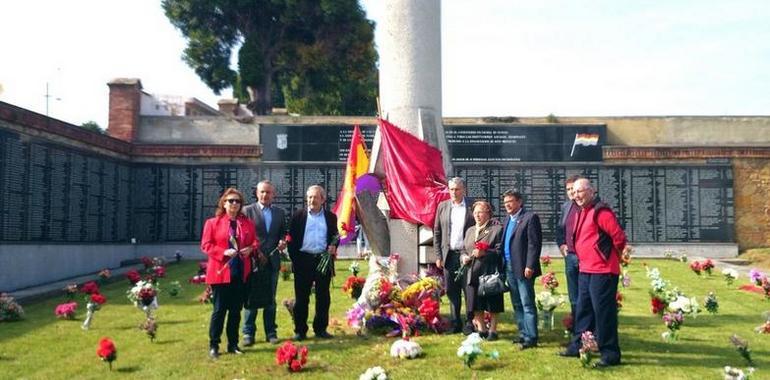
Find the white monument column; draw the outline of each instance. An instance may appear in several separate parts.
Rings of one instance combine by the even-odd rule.
[[[384,28],[379,48],[380,62],[380,96],[381,116],[402,129],[420,138],[441,150],[444,156],[444,166],[448,176],[451,172],[451,165],[442,123],[441,47],[441,0],[387,0],[385,6],[384,19],[378,26]],[[403,259],[399,269],[401,273],[415,273],[418,269],[418,235],[417,226],[400,220],[391,220],[389,224],[390,232],[391,252],[399,253]],[[373,147],[373,165],[378,165],[379,135],[376,135]],[[374,171],[381,173],[378,166]]]

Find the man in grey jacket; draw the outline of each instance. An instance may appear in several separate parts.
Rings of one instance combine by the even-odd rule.
[[[253,263],[251,267],[265,272],[257,274],[253,273],[249,279],[249,296],[245,305],[244,325],[243,329],[244,339],[244,346],[253,346],[256,329],[256,320],[259,307],[264,307],[263,316],[263,323],[267,341],[274,344],[278,343],[276,319],[276,293],[281,260],[279,251],[283,251],[287,247],[283,237],[286,232],[286,220],[284,211],[272,205],[275,195],[275,188],[269,180],[263,180],[257,185],[256,194],[258,201],[243,208],[243,213],[253,221],[259,242],[259,248],[266,263]]]

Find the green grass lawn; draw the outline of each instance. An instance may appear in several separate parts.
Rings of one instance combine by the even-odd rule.
[[[161,284],[174,280],[182,281],[184,292],[176,299],[161,293],[158,313],[158,338],[152,343],[138,327],[143,320],[143,313],[128,302],[125,295],[129,282],[122,280],[106,285],[102,290],[109,301],[96,315],[90,331],[80,329],[86,310],[81,300],[76,321],[57,320],[52,309],[64,300],[63,296],[25,306],[26,320],[0,324],[0,379],[82,379],[86,378],[199,379],[330,378],[356,379],[370,366],[383,366],[394,379],[436,379],[469,378],[489,379],[526,378],[584,379],[592,378],[661,379],[681,379],[722,378],[722,367],[727,365],[745,368],[746,364],[728,340],[734,333],[749,341],[757,369],[754,378],[770,379],[770,335],[758,335],[752,330],[764,321],[762,313],[770,309],[770,302],[761,295],[735,290],[749,280],[740,277],[730,288],[724,283],[718,266],[713,276],[698,278],[685,264],[674,261],[648,260],[650,266],[659,268],[666,279],[700,301],[710,291],[715,291],[720,301],[719,313],[714,316],[703,311],[696,319],[686,319],[679,342],[667,343],[660,338],[665,329],[660,317],[649,312],[648,282],[642,262],[636,260],[630,267],[632,286],[625,290],[624,306],[620,314],[620,342],[623,353],[623,365],[605,370],[583,369],[577,359],[560,358],[556,355],[564,341],[560,320],[568,310],[568,304],[557,310],[555,331],[541,332],[541,347],[521,352],[510,340],[517,335],[507,294],[506,311],[500,327],[501,340],[482,344],[485,350],[499,350],[500,360],[481,358],[472,369],[465,368],[455,353],[464,336],[426,334],[415,339],[423,348],[425,356],[414,360],[400,360],[389,357],[389,348],[394,339],[377,336],[357,337],[345,324],[345,312],[353,301],[339,289],[346,276],[347,262],[338,263],[340,274],[333,283],[331,317],[340,322],[341,330],[330,329],[336,338],[328,341],[305,340],[310,352],[307,366],[301,373],[289,374],[284,366],[276,366],[274,356],[276,346],[265,343],[260,314],[257,325],[259,342],[240,356],[223,354],[217,362],[207,359],[208,327],[211,306],[198,304],[197,298],[204,287],[186,283],[197,270],[197,262],[168,266],[168,274]],[[116,342],[118,357],[112,372],[96,355],[98,340],[106,335]],[[288,312],[279,305],[278,315],[279,337],[286,338],[293,336],[293,327]],[[278,301],[294,296],[292,282],[280,281]],[[550,269],[558,273],[561,284],[559,290],[566,294],[562,261],[556,259]],[[444,303],[442,313],[449,310]],[[366,274],[365,262],[361,273]]]

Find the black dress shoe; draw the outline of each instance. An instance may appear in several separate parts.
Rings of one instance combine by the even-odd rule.
[[[536,342],[527,342],[519,344],[520,350],[524,350],[532,348],[536,348],[538,346]]]
[[[227,352],[231,354],[235,354],[240,355],[244,353],[239,347],[235,346],[236,347],[231,347],[227,349]]]
[[[208,354],[211,359],[218,359],[219,355],[218,349],[216,348],[210,348],[209,352]]]
[[[325,331],[322,332],[314,334],[316,338],[325,339],[332,339],[333,337],[334,336]]]
[[[500,338],[499,337],[497,332],[489,332],[487,337],[486,338],[487,341],[496,341]]]
[[[562,357],[579,357],[579,353],[575,352],[575,353],[565,350],[566,351],[562,351],[558,352],[558,355]]]
[[[462,329],[462,333],[467,336],[468,335],[473,334],[471,333],[475,332],[475,329],[473,325],[466,324]]]
[[[307,339],[306,335],[302,334],[295,334],[293,338],[291,339],[294,341],[302,341],[306,339]]]
[[[463,330],[462,326],[454,326],[451,332],[453,334],[458,334],[463,332]]]

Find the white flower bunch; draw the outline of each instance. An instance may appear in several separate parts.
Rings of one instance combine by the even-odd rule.
[[[372,367],[367,369],[364,373],[359,376],[359,380],[387,380],[388,376],[383,368],[379,366],[375,366],[377,367]]]
[[[674,313],[680,311],[685,315],[696,316],[699,310],[699,306],[695,297],[689,298],[683,295],[679,295],[673,302],[670,302],[668,307],[669,311]]]
[[[731,285],[733,281],[739,277],[739,276],[738,272],[734,269],[730,268],[726,268],[722,270],[722,272],[723,276],[728,285]]]
[[[748,367],[745,373],[740,368],[725,366],[724,369],[724,380],[748,380],[755,370],[753,367]]]
[[[660,272],[658,268],[654,268],[650,269],[648,267],[646,274],[647,278],[651,279],[651,285],[653,292],[658,293],[664,292],[670,285],[669,282],[662,278]]]
[[[470,368],[478,357],[483,354],[481,347],[482,339],[478,333],[472,333],[463,341],[457,351],[457,356],[462,359],[466,367]],[[485,355],[493,359],[499,359],[499,353],[495,350]]]
[[[564,304],[565,300],[564,296],[560,295],[554,295],[549,291],[541,291],[536,297],[537,309],[544,311],[552,311],[556,308]]]
[[[416,342],[409,340],[399,339],[393,343],[391,347],[390,352],[391,357],[403,359],[412,359],[417,357],[422,354],[422,349],[420,345]]]

